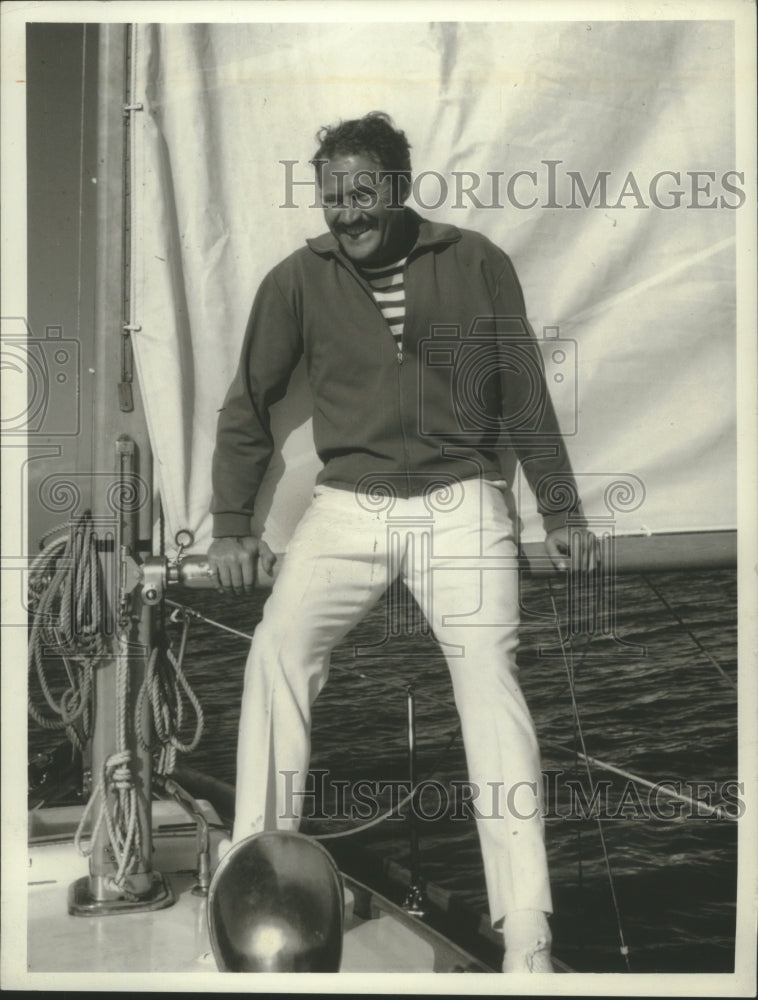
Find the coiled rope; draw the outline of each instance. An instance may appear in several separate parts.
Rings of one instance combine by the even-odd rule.
[[[175,768],[177,753],[190,753],[199,745],[205,726],[203,709],[184,673],[184,662],[192,616],[189,612],[179,617],[175,611],[171,616],[171,622],[182,621],[182,633],[177,656],[163,638],[166,634],[163,603],[160,610],[161,618],[158,630],[159,641],[152,651],[148,661],[146,675],[137,699],[135,728],[141,748],[148,750],[152,748],[144,711],[145,698],[149,702],[153,724],[153,731],[160,749],[156,765],[157,773],[165,775],[170,774]],[[183,691],[195,712],[196,724],[192,740],[183,743],[179,738],[184,719]],[[165,558],[165,515],[162,497],[157,496],[160,557]],[[174,604],[165,599],[164,604]]]
[[[29,713],[44,729],[64,729],[73,743],[82,751],[91,735],[93,671],[112,651],[103,634],[102,579],[97,551],[97,539],[91,515],[88,510],[75,521],[57,527],[43,536],[43,549],[30,568],[30,588],[33,613],[29,645],[29,669],[34,668],[45,699],[57,718],[42,714],[29,699]],[[117,749],[104,763],[97,785],[85,809],[74,839],[78,851],[86,857],[92,853],[98,832],[105,822],[117,870],[108,885],[129,897],[124,885],[126,875],[140,851],[141,835],[138,822],[136,790],[132,774],[131,753],[127,747],[126,714],[129,674],[125,645],[119,640],[116,662],[117,712]],[[63,661],[69,685],[56,702],[44,664],[52,652]],[[86,848],[82,842],[84,830],[99,800],[100,806],[90,845]],[[51,535],[57,536],[45,543]]]
[[[163,641],[154,647],[148,661],[145,678],[138,695],[135,712],[137,739],[144,750],[152,750],[149,733],[145,732],[146,714],[144,710],[145,700],[149,703],[153,724],[153,729],[160,752],[155,766],[159,774],[169,774],[174,770],[177,753],[190,753],[198,746],[204,730],[204,714],[201,704],[187,680],[183,667],[191,620],[190,615],[185,615],[178,655],[174,655],[169,646]],[[194,734],[189,742],[182,742],[179,737],[185,715],[183,694],[188,699],[194,711],[196,719]],[[165,634],[161,628],[161,637]]]
[[[58,535],[47,543],[30,567],[30,602],[33,613],[28,650],[29,673],[35,672],[46,703],[55,715],[44,714],[33,704],[30,691],[28,702],[29,715],[43,728],[49,730],[63,729],[75,746],[82,751],[90,736],[92,723],[91,700],[93,670],[106,651],[101,629],[101,579],[91,515],[87,512],[72,524],[55,528],[42,538]],[[68,684],[58,700],[54,697],[45,664],[51,653],[60,658],[64,666]],[[65,534],[57,535],[63,527],[69,527]]]
[[[91,855],[100,827],[105,822],[117,869],[115,874],[107,880],[107,885],[129,900],[138,898],[126,888],[126,878],[142,854],[142,839],[138,813],[137,792],[132,769],[133,753],[128,747],[127,710],[129,702],[129,661],[125,637],[119,637],[120,648],[117,660],[117,749],[104,763],[98,784],[88,802],[75,837],[75,844],[82,855]],[[149,658],[145,677],[135,703],[135,730],[138,742],[144,750],[153,751],[149,734],[144,732],[145,702],[149,704],[154,725],[157,745],[161,748],[156,767],[159,773],[164,774],[174,769],[177,752],[191,752],[199,743],[204,727],[203,709],[182,671],[189,630],[189,619],[185,619],[178,657],[174,655],[165,641],[153,648]],[[178,737],[184,716],[182,691],[187,696],[196,713],[196,726],[192,741],[183,744]],[[100,806],[89,849],[82,846],[83,832],[98,800]]]
[[[138,815],[137,791],[132,772],[132,751],[127,748],[127,710],[129,691],[129,660],[125,639],[120,638],[116,664],[117,712],[116,751],[105,760],[98,783],[88,801],[73,841],[80,854],[86,857],[92,855],[101,825],[105,822],[116,866],[116,873],[106,880],[107,887],[118,892],[127,899],[138,899],[136,895],[127,889],[125,884],[127,876],[141,856],[142,838]],[[89,846],[82,843],[85,828],[98,800],[100,806]]]
[[[36,673],[44,699],[54,714],[43,714],[32,702],[30,684],[29,714],[44,729],[63,729],[81,752],[92,735],[93,671],[105,660],[115,656],[116,686],[116,749],[104,762],[75,835],[75,846],[84,857],[90,856],[104,823],[117,870],[106,884],[127,898],[134,898],[126,886],[126,878],[141,855],[142,843],[128,722],[130,666],[126,635],[119,634],[115,645],[104,637],[102,596],[103,584],[92,517],[89,511],[71,523],[57,526],[43,536],[43,549],[30,568],[30,606],[33,613],[28,654],[29,673]],[[203,711],[185,676],[182,665],[189,631],[189,618],[185,622],[178,658],[174,655],[164,640],[151,651],[144,681],[136,699],[137,738],[143,749],[152,750],[140,723],[145,716],[145,700],[149,702],[158,745],[161,749],[157,767],[163,774],[173,769],[177,752],[190,752],[198,745],[204,726]],[[57,700],[46,665],[53,654],[63,662],[68,685]],[[181,743],[179,735],[185,715],[184,696],[194,708],[197,722],[192,740]],[[84,832],[97,809],[97,814],[89,845],[84,845]]]

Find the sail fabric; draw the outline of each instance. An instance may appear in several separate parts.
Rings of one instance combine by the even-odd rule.
[[[199,552],[210,543],[211,464],[217,414],[234,372],[252,299],[262,278],[279,260],[325,229],[308,166],[320,125],[385,110],[410,138],[416,184],[409,204],[426,217],[480,231],[509,254],[520,278],[532,327],[542,343],[548,382],[567,442],[588,517],[623,534],[729,528],[736,525],[735,300],[735,227],[744,198],[735,158],[733,28],[724,21],[536,22],[288,23],[138,25],[133,36],[134,99],[144,110],[132,118],[132,296],[137,366],[146,406],[169,547],[176,530],[191,529]],[[260,495],[255,528],[280,552],[309,499],[319,463],[313,448],[307,378],[301,366],[273,416],[278,447]],[[543,537],[534,501],[517,474],[525,541]]]

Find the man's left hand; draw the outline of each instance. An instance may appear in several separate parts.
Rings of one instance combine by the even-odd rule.
[[[587,527],[566,525],[549,532],[546,537],[545,546],[548,554],[555,567],[560,570],[565,570],[569,569],[573,572],[590,572],[598,568],[600,564],[598,542],[594,534]]]

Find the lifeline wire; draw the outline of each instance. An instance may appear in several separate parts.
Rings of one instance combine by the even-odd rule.
[[[322,834],[311,834],[312,838],[318,840],[339,839],[358,834],[378,825],[391,817],[394,813],[399,812],[402,807],[412,800],[418,791],[434,774],[442,761],[454,744],[460,732],[460,722],[452,732],[447,744],[435,761],[427,775],[416,784],[397,804],[378,816],[346,831]]]
[[[573,681],[572,670],[569,664],[569,659],[561,630],[560,621],[553,592],[552,582],[548,579],[550,598],[556,623],[556,627],[567,676],[575,722],[579,737],[586,766],[588,779],[593,796],[595,787],[587,756],[585,743],[577,706]],[[622,924],[608,852],[602,827],[602,821],[597,817],[598,830],[614,908],[620,942],[620,952],[624,958],[627,970],[631,972],[629,957],[629,949],[625,941]]]
[[[733,689],[737,693],[737,686],[733,680],[713,656],[708,651],[690,628],[666,598],[647,576],[643,574],[643,578],[647,584],[668,610],[672,616],[687,633],[697,647]]]
[[[584,874],[582,848],[582,841],[581,824],[577,823],[576,828],[577,856],[577,879],[579,899],[583,901],[584,883]],[[573,727],[574,772],[578,779],[580,753],[578,747],[579,742],[577,720],[574,715]],[[573,683],[577,671],[582,666],[594,637],[592,632],[584,647],[578,665],[571,660],[571,678]]]

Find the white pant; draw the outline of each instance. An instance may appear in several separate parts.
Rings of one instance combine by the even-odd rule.
[[[514,909],[552,910],[544,843],[539,752],[534,727],[517,680],[515,657],[519,616],[515,541],[501,486],[478,480],[467,480],[406,500],[323,487],[315,489],[313,503],[299,523],[255,634],[246,669],[238,745],[235,841],[263,829],[292,828],[299,822],[290,818],[303,796],[290,794],[305,789],[309,762],[311,707],[327,678],[331,650],[382,596],[391,580],[400,575],[422,609],[447,660],[461,722],[470,783],[483,791],[477,819],[492,919],[495,924]],[[492,809],[493,788],[502,788],[498,809]],[[282,772],[297,772],[286,780]]]

